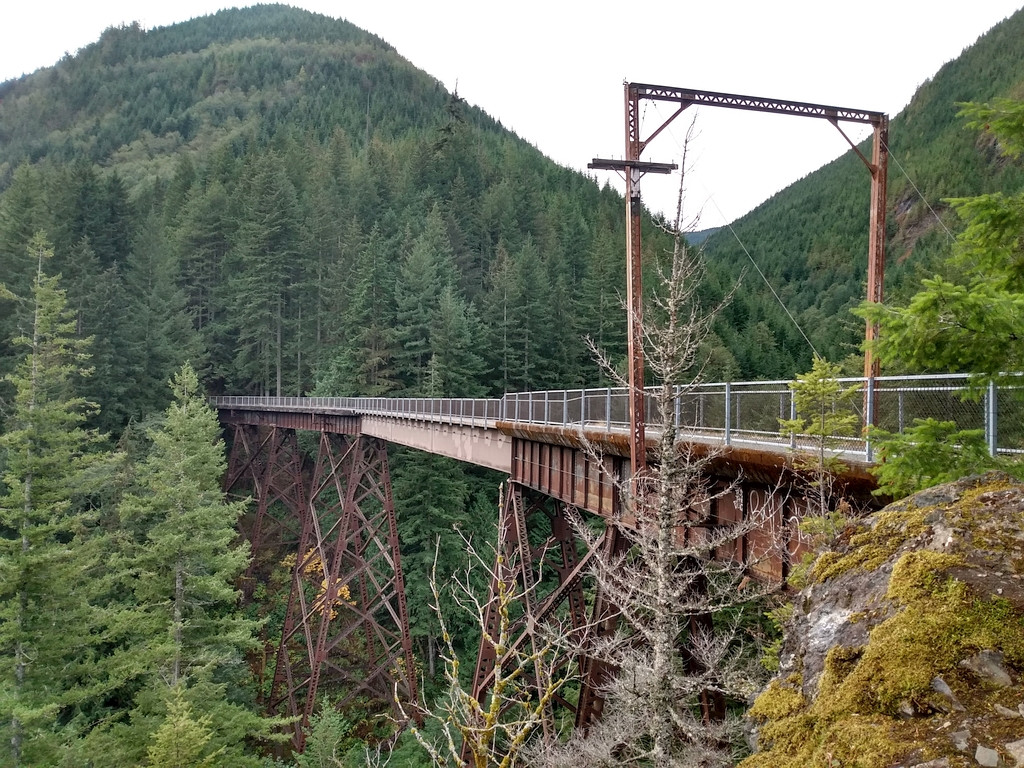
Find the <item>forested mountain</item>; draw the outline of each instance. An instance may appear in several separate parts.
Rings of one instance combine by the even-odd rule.
[[[267,731],[251,714],[256,688],[240,658],[255,646],[253,616],[238,617],[231,586],[245,556],[228,544],[241,508],[220,503],[216,490],[222,464],[210,447],[216,428],[198,389],[235,394],[284,394],[483,396],[510,391],[606,384],[583,339],[590,335],[616,364],[625,353],[624,200],[610,188],[558,165],[410,63],[384,41],[345,22],[279,5],[262,5],[147,31],[136,25],[108,29],[96,43],[40,71],[0,85],[0,473],[0,608],[0,652],[9,663],[0,692],[0,731],[40,764],[128,764],[141,761],[174,717],[215,724],[210,749],[227,749],[220,764],[246,764],[247,737]],[[945,198],[1021,187],[1024,176],[958,121],[956,102],[1019,95],[1024,77],[1024,13],[1018,13],[940,71],[891,126],[889,294],[951,247],[932,210],[956,232]],[[805,178],[732,225],[822,355],[834,360],[856,353],[864,323],[848,314],[864,295],[869,175],[851,154]],[[425,590],[438,536],[442,538],[440,570],[455,570],[461,549],[452,529],[493,534],[495,478],[425,454],[395,451],[392,466],[412,629],[420,656],[428,657],[437,633]],[[752,269],[729,228],[705,238],[708,280],[701,292],[710,304],[740,285],[704,349],[708,379],[788,377],[810,366],[811,349]],[[193,504],[194,527],[212,530],[189,548],[188,573],[216,574],[187,585],[185,561],[173,554],[181,522],[166,510]],[[645,260],[652,273],[670,249],[669,237],[648,217],[644,222]],[[193,638],[168,610],[170,587],[184,608],[210,612]],[[55,642],[48,628],[54,611],[75,618],[77,645]],[[167,679],[194,673],[191,702],[166,699]]]
[[[80,320],[80,333],[96,335],[92,397],[102,405],[101,426],[112,429],[160,404],[168,375],[183,357],[201,356],[203,373],[220,391],[295,394],[315,388],[345,394],[471,394],[595,383],[598,375],[580,340],[588,332],[620,354],[624,332],[617,299],[622,279],[622,203],[617,194],[555,164],[404,60],[384,42],[341,21],[279,6],[260,6],[146,32],[135,26],[107,30],[99,42],[50,68],[3,85],[0,112],[0,181],[3,185],[0,267],[11,290],[24,296],[31,265],[23,254],[31,232],[45,230]],[[18,324],[18,314],[5,307],[3,337]]]
[[[15,294],[25,296],[30,268],[24,247],[35,230],[46,231],[85,335],[95,335],[93,396],[103,407],[102,426],[113,429],[163,403],[165,381],[183,357],[195,358],[217,389],[240,393],[328,392],[468,395],[599,383],[599,375],[580,339],[589,333],[610,349],[613,359],[623,352],[622,201],[614,192],[557,165],[408,62],[383,41],[345,22],[281,6],[259,6],[147,31],[135,25],[107,30],[98,42],[44,70],[0,85],[0,271]],[[770,199],[748,216],[709,237],[710,295],[726,293],[745,275],[711,342],[713,377],[756,378],[793,375],[809,364],[810,347],[753,270],[735,237],[748,249],[820,353],[834,360],[856,352],[862,324],[847,313],[862,297],[866,260],[868,174],[851,152]],[[1019,14],[996,28],[925,84],[891,128],[888,293],[899,293],[903,275],[950,244],[932,209],[955,231],[942,199],[1021,185],[1019,168],[995,161],[995,148],[981,147],[956,117],[958,102],[1011,94],[1024,76],[1023,17]],[[646,254],[653,260],[666,248],[656,229],[648,229]],[[0,319],[4,339],[18,323],[9,305]]]

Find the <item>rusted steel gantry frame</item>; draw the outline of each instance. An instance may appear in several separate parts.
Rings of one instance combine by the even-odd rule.
[[[647,172],[667,172],[674,169],[673,165],[640,161],[643,151],[672,121],[691,105],[717,107],[824,119],[836,127],[867,167],[871,175],[870,228],[868,257],[867,300],[876,303],[882,303],[885,247],[886,186],[888,157],[888,117],[885,113],[808,103],[742,95],[627,82],[625,86],[625,122],[626,134],[625,161],[594,159],[589,168],[622,170],[626,178],[628,329],[631,447],[631,467],[635,478],[642,473],[646,465],[644,425],[644,370],[642,326],[642,287],[640,178]],[[640,101],[668,102],[677,105],[675,112],[645,138],[640,135]],[[871,124],[874,130],[872,156],[869,161],[840,127],[841,122]],[[876,377],[880,371],[869,345],[877,336],[877,326],[868,320],[865,337],[869,344],[865,358],[865,377]]]

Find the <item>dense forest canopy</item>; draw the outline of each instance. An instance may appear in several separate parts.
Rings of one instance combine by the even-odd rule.
[[[485,396],[515,391],[611,384],[587,350],[588,336],[620,367],[625,353],[624,202],[608,185],[562,167],[424,73],[382,40],[343,21],[278,5],[263,5],[151,30],[132,25],[108,29],[96,43],[36,73],[0,84],[0,283],[0,537],[5,549],[0,651],[26,668],[0,691],[4,733],[38,764],[123,764],[159,747],[161,729],[183,724],[209,731],[199,750],[225,749],[222,764],[246,764],[241,733],[263,735],[270,726],[250,714],[259,683],[245,679],[242,655],[253,648],[257,620],[274,620],[272,584],[261,616],[236,616],[230,586],[245,557],[225,544],[241,510],[214,498],[221,461],[210,457],[205,472],[185,467],[196,524],[212,531],[210,548],[194,547],[195,570],[217,575],[174,594],[187,607],[210,602],[207,630],[230,637],[211,655],[167,616],[161,595],[187,567],[168,553],[175,534],[162,509],[181,493],[167,473],[185,445],[203,455],[217,432],[198,390],[236,394]],[[866,265],[869,176],[851,153],[774,196],[738,222],[702,238],[708,277],[698,292],[709,306],[734,293],[700,352],[705,379],[788,378],[810,366],[813,350],[856,373],[863,322],[848,312],[862,300]],[[888,295],[905,296],[923,269],[941,269],[960,223],[944,199],[1024,187],[1022,171],[957,119],[958,102],[1020,96],[1024,75],[1024,13],[1017,13],[936,74],[891,125]],[[440,536],[443,571],[459,566],[453,522],[467,533],[492,534],[496,477],[424,454],[394,451],[393,482],[417,653],[428,656],[439,631],[427,607],[426,576]],[[81,647],[32,640],[45,633],[30,604],[71,616],[85,629]],[[672,249],[662,221],[644,217],[644,266],[652,276]],[[58,466],[33,463],[40,444],[72,458]],[[29,407],[36,386],[62,430]],[[167,690],[165,671],[191,685],[191,699]],[[792,320],[749,264],[748,251],[793,315]],[[29,375],[46,354],[50,379]],[[42,587],[46,578],[71,585],[59,594]],[[43,472],[27,504],[25,480]],[[231,721],[210,731],[209,716]],[[47,318],[45,338],[32,335]]]
[[[182,358],[200,356],[199,368],[220,390],[242,393],[333,392],[468,395],[597,384],[602,381],[581,340],[590,334],[619,359],[623,352],[622,200],[607,187],[557,165],[408,62],[386,43],[344,21],[276,5],[234,10],[147,32],[137,25],[108,29],[96,43],[46,69],[0,85],[0,265],[11,289],[24,296],[27,238],[46,230],[85,334],[96,335],[97,383],[150,375],[156,386],[90,394],[102,405],[108,429],[159,404],[137,397],[167,391],[161,384]],[[831,360],[857,354],[862,325],[847,312],[861,300],[866,262],[868,174],[851,152],[707,239],[709,300],[740,286],[708,345],[710,378],[785,378],[807,368],[814,349]],[[956,226],[942,199],[1021,185],[1020,171],[980,151],[955,116],[958,102],[1012,93],[1024,70],[1019,13],[941,70],[893,122],[888,290],[898,295],[905,275],[947,251],[950,240],[934,216]],[[648,221],[645,252],[652,266],[665,255],[665,239]],[[795,323],[752,269],[747,250],[795,317]],[[8,307],[0,319],[4,332],[18,323]]]

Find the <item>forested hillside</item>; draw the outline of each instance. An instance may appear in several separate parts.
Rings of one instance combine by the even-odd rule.
[[[261,682],[248,676],[259,620],[280,621],[282,595],[269,583],[257,615],[239,615],[232,590],[248,553],[230,544],[241,508],[219,500],[220,446],[208,454],[217,427],[202,405],[203,393],[482,396],[510,391],[608,384],[583,341],[589,335],[617,365],[625,354],[624,202],[612,189],[555,163],[407,61],[387,43],[341,20],[268,4],[156,29],[114,27],[80,53],[0,87],[0,604],[0,653],[8,663],[0,692],[0,730],[27,764],[122,765],[157,759],[164,728],[213,727],[199,752],[224,749],[219,765],[247,765],[271,725],[253,716]],[[955,102],[1020,94],[1024,76],[1024,14],[1017,14],[935,75],[891,126],[889,292],[898,294],[907,276],[945,254],[951,243],[930,209],[955,233],[958,224],[942,198],[1024,186],[1021,171],[961,127]],[[856,354],[864,323],[847,311],[862,299],[867,246],[868,174],[851,154],[781,192],[733,227],[822,355],[834,360]],[[427,575],[440,536],[440,571],[460,566],[461,546],[452,529],[492,534],[498,478],[426,454],[396,451],[391,462],[415,648],[425,662],[436,648],[437,625],[428,608]],[[704,346],[705,376],[712,380],[792,376],[810,366],[811,349],[753,270],[728,227],[706,238],[708,281],[700,292],[710,305],[742,283]],[[669,251],[670,237],[650,218],[644,220],[645,265],[652,274]],[[209,532],[180,553],[183,508],[192,528]],[[68,620],[73,644],[53,635],[51,616]],[[194,691],[186,701],[167,692],[184,678]],[[452,624],[467,649],[476,645],[469,628]]]
[[[822,356],[836,361],[858,352],[864,325],[849,313],[865,296],[870,176],[859,158],[849,153],[782,191],[733,224],[735,234],[723,228],[707,241],[707,252],[717,278],[727,283],[746,268],[743,286],[720,320],[718,332],[739,362],[741,375],[755,378],[788,377],[809,367],[809,346],[752,267],[737,240],[742,241]],[[1012,193],[1024,186],[1022,167],[998,157],[997,149],[956,116],[962,102],[985,102],[1001,96],[1019,98],[1024,88],[1024,13],[1019,12],[991,30],[921,86],[908,106],[891,120],[887,226],[886,296],[903,302],[923,269],[933,269],[946,254],[962,225],[945,200],[1000,190]],[[849,374],[858,375],[863,366],[850,360]],[[870,158],[870,141],[860,148]]]
[[[160,404],[168,374],[185,357],[200,358],[200,368],[219,391],[296,394],[315,388],[347,395],[384,393],[466,395],[597,382],[580,337],[590,332],[619,353],[623,334],[617,296],[621,282],[622,206],[617,195],[546,160],[538,151],[459,100],[380,41],[343,22],[277,6],[263,6],[146,32],[136,27],[109,29],[99,42],[50,69],[4,85],[0,127],[0,179],[4,186],[0,260],[8,287],[23,296],[31,270],[24,247],[35,230],[46,231],[56,252],[52,271],[61,273],[80,318],[80,332],[97,336],[90,396],[102,405],[101,426],[113,430]],[[18,323],[18,314],[5,311],[3,337]]]

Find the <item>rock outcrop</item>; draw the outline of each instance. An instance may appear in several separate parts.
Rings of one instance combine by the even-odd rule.
[[[848,529],[838,547],[819,556],[808,576],[808,586],[797,595],[780,654],[780,672],[750,710],[760,751],[740,764],[744,768],[886,768],[920,766],[1024,766],[1024,536],[1024,485],[1003,474],[993,473],[933,488],[886,507],[862,527]]]

